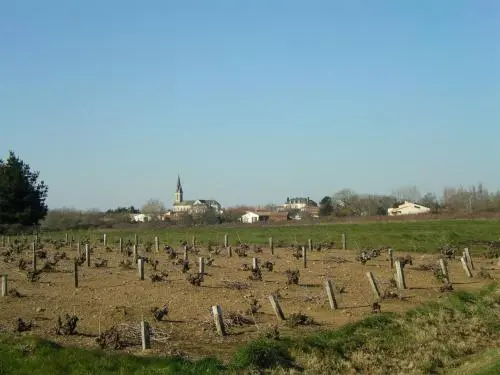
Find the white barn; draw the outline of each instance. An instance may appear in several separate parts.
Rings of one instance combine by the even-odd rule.
[[[429,213],[431,210],[430,208],[410,202],[406,201],[404,203],[400,205],[396,208],[389,208],[388,211],[388,216],[407,215],[412,215],[425,213]]]
[[[265,213],[257,213],[249,211],[243,215],[241,216],[240,221],[243,223],[249,223],[264,222],[269,220],[269,214]]]

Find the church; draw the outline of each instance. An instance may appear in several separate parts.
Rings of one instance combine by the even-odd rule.
[[[198,199],[196,200],[184,200],[183,195],[183,190],[180,179],[180,176],[178,176],[177,184],[175,194],[175,200],[173,204],[173,209],[174,213],[202,214],[203,213],[210,209],[214,210],[218,214],[222,213],[220,203],[215,200]]]

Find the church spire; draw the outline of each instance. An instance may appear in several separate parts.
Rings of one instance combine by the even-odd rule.
[[[178,175],[177,185],[176,189],[176,193],[180,193],[182,194],[183,192],[180,179],[180,176]]]
[[[177,187],[176,185],[175,199],[175,203],[181,203],[183,200],[183,191],[180,179],[180,177],[178,174]]]

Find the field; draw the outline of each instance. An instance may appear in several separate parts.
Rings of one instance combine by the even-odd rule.
[[[475,219],[473,220],[462,219],[458,220],[430,220],[365,222],[329,224],[299,225],[264,225],[208,226],[192,228],[173,227],[166,230],[142,229],[122,231],[117,230],[81,231],[68,233],[76,239],[81,238],[89,238],[95,241],[102,238],[102,233],[108,233],[110,242],[115,244],[120,236],[125,240],[133,240],[134,234],[138,234],[140,241],[152,240],[154,236],[159,236],[162,243],[167,243],[176,247],[181,239],[190,242],[195,235],[197,243],[202,245],[215,244],[222,244],[224,235],[228,233],[230,244],[234,245],[239,241],[250,244],[267,245],[269,237],[273,237],[276,244],[286,246],[296,243],[305,244],[309,238],[316,242],[325,242],[334,241],[339,248],[342,233],[347,233],[348,248],[357,249],[365,247],[389,246],[396,250],[422,252],[435,252],[438,247],[448,243],[462,244],[472,240],[500,241],[500,220],[496,219],[492,220]],[[64,238],[64,233],[57,233],[53,237]]]
[[[65,233],[43,234],[40,239],[48,259],[53,259],[56,252],[67,254],[53,268],[41,273],[39,281],[30,282],[26,275],[32,255],[28,242],[18,242],[19,254],[12,252],[10,262],[0,263],[0,272],[8,275],[9,289],[15,288],[23,297],[3,297],[0,304],[0,325],[12,332],[18,318],[33,322],[32,333],[66,346],[97,348],[96,338],[111,327],[138,327],[143,318],[157,331],[146,354],[186,356],[195,359],[214,357],[228,364],[242,345],[260,339],[277,325],[281,336],[296,339],[320,330],[337,328],[373,315],[374,298],[366,274],[370,270],[374,275],[381,293],[387,296],[380,300],[381,312],[402,313],[449,294],[440,290],[444,283],[435,276],[440,255],[437,249],[440,245],[499,240],[499,221],[459,221],[345,224],[337,225],[269,227],[224,227],[185,229],[176,228],[165,231],[107,231],[107,247],[103,242],[104,231],[69,233],[69,239],[89,240],[91,249],[91,267],[84,263],[79,268],[79,286],[74,287],[73,260],[77,255],[76,244],[64,244]],[[497,260],[483,258],[484,246],[470,246],[474,265],[473,277],[467,277],[460,261],[462,246],[457,249],[456,258],[447,262],[453,289],[475,293],[500,275]],[[404,267],[407,289],[398,289],[393,285],[394,271],[390,266],[386,249],[363,264],[356,259],[360,248],[371,248],[383,245],[393,247],[395,257],[411,255],[414,261]],[[56,335],[54,329],[57,318],[67,313],[79,317],[76,335]],[[149,258],[145,266],[145,280],[139,280],[137,267],[127,253],[127,241],[134,242],[134,234],[138,234],[138,255]],[[227,336],[219,337],[214,328],[210,311],[213,305],[220,305],[227,327]],[[261,268],[262,280],[249,280],[251,270],[241,270],[243,263],[251,269],[254,256],[260,265],[267,261],[274,265],[272,271]],[[290,245],[306,245],[310,237],[314,246],[323,242],[323,248],[307,253],[307,267]],[[191,285],[186,279],[186,274],[197,274],[199,257],[204,257],[206,274],[201,286]],[[282,322],[277,320],[267,297],[277,295],[287,321]],[[323,283],[329,279],[333,282],[338,309],[331,310]],[[154,319],[151,308],[168,306],[168,313],[160,322]],[[181,239],[189,242],[188,257],[190,269],[183,274],[184,247],[180,243]],[[299,270],[299,284],[288,284],[285,270]],[[121,351],[143,355],[139,340]],[[245,256],[238,256],[239,242],[250,244]],[[347,234],[347,250],[338,249],[342,232]],[[165,281],[151,282],[150,275],[168,273]],[[167,243],[176,251],[179,263],[163,249]],[[226,233],[232,249],[232,257],[222,245]],[[160,238],[160,252],[154,251],[154,235]],[[299,312],[312,319],[304,322],[295,321]],[[274,255],[268,245],[268,237],[272,237],[275,244]],[[18,262],[22,258],[28,263],[25,270],[20,270]],[[93,264],[99,260],[107,260],[107,266],[97,267]],[[255,312],[248,311],[254,298],[258,307]],[[132,261],[129,268],[119,265],[124,260]],[[118,240],[123,238],[123,252],[119,253]],[[38,259],[38,269],[43,266],[47,259]],[[331,240],[337,248],[324,248]],[[193,235],[196,239],[195,248],[190,247]],[[5,245],[3,252],[12,248]],[[157,261],[156,271],[151,266]],[[84,244],[79,249],[84,254]]]

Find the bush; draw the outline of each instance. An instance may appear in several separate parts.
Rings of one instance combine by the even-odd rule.
[[[250,343],[239,350],[235,355],[233,362],[233,366],[237,369],[250,368],[267,369],[279,366],[287,368],[291,367],[293,362],[291,356],[285,343],[265,338],[263,338]]]

